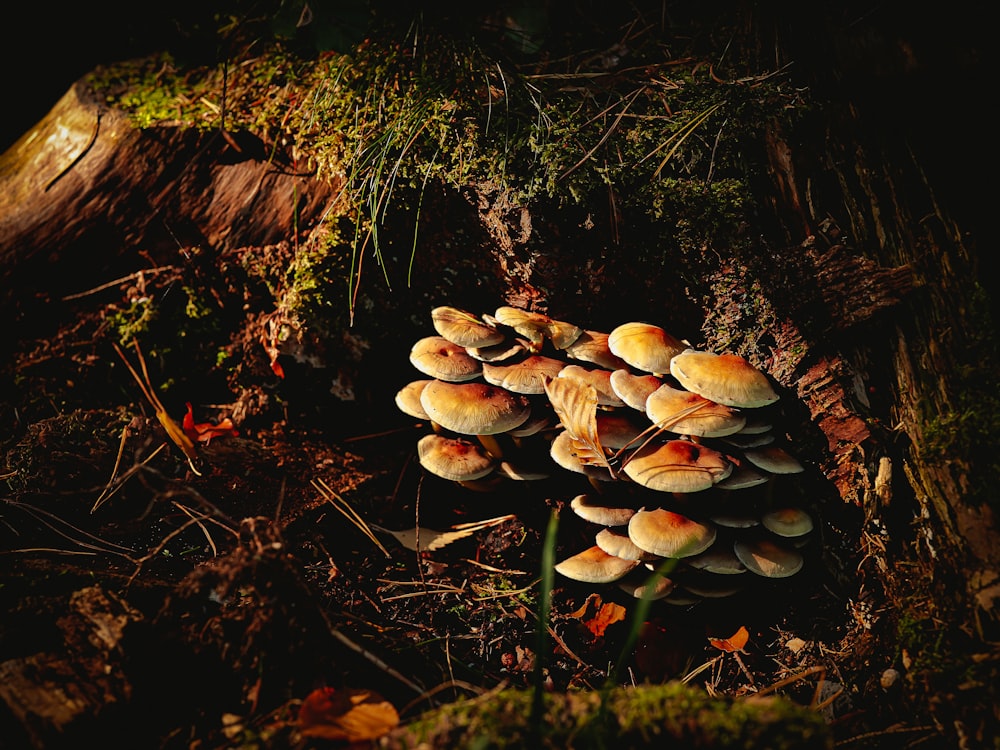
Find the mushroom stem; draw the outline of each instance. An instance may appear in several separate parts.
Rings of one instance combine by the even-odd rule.
[[[475,436],[482,446],[492,455],[499,460],[504,458],[502,448],[496,437],[493,435],[480,434]]]

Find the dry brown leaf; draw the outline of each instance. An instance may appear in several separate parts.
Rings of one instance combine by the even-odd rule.
[[[580,620],[589,631],[596,637],[602,637],[609,626],[617,622],[624,621],[626,614],[626,608],[613,602],[603,602],[598,593],[592,593],[578,610],[568,615]]]
[[[749,634],[746,626],[741,626],[733,635],[728,638],[721,639],[709,638],[709,641],[712,646],[726,652],[742,652],[749,639]]]
[[[399,724],[399,716],[393,705],[373,691],[348,688],[339,690],[328,687],[316,689],[307,696],[300,707],[298,719],[299,729],[304,736],[329,740],[353,742],[370,741],[383,736]]]
[[[591,385],[565,378],[548,378],[545,384],[545,392],[561,422],[572,439],[574,451],[582,463],[606,468],[613,473],[605,451],[598,437],[596,415],[598,399],[596,389]]]
[[[512,514],[480,521],[455,525],[445,532],[422,527],[419,528],[419,538],[417,528],[401,530],[393,530],[373,524],[368,524],[374,530],[390,534],[406,548],[415,551],[434,551],[463,538],[470,536],[476,532],[512,519]]]

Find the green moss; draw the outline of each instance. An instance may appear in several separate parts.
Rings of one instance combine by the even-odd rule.
[[[736,700],[711,697],[697,689],[676,682],[665,685],[637,687],[600,692],[576,692],[545,695],[545,715],[537,728],[530,725],[532,695],[531,691],[507,690],[468,701],[450,704],[424,715],[390,738],[387,747],[411,747],[421,742],[433,747],[526,748],[643,748],[651,746],[697,748],[832,748],[832,736],[819,713],[777,697]]]
[[[952,397],[949,410],[926,413],[921,429],[923,440],[921,448],[929,461],[955,462],[965,467],[975,467],[968,474],[968,489],[964,500],[972,505],[985,504],[1000,512],[1000,499],[994,489],[992,478],[1000,475],[1000,461],[993,447],[1000,443],[1000,374],[1000,350],[992,322],[989,297],[978,284],[970,296],[970,304],[966,311],[968,323],[966,330],[965,360],[954,367],[955,381],[951,386]],[[937,390],[939,384],[928,384],[929,388]]]
[[[458,189],[473,187],[506,194],[513,206],[541,200],[604,211],[611,193],[621,212],[657,226],[656,253],[694,253],[710,242],[727,247],[751,216],[748,155],[766,123],[791,119],[801,107],[800,93],[784,88],[779,76],[715,78],[694,58],[685,63],[663,58],[662,47],[652,44],[632,54],[651,63],[615,77],[556,72],[536,74],[515,67],[478,47],[471,36],[447,36],[426,30],[403,37],[379,32],[350,52],[305,59],[278,42],[255,44],[252,57],[230,59],[224,68],[181,69],[170,57],[104,70],[93,81],[110,103],[129,112],[140,128],[166,123],[251,131],[267,145],[269,157],[342,185],[341,200],[329,216],[341,239],[325,246],[336,258],[312,257],[295,261],[297,278],[291,287],[304,303],[319,303],[320,282],[354,309],[362,253],[370,253],[385,270],[383,231],[391,217],[405,214],[415,226],[422,192],[431,181]]]
[[[897,624],[897,641],[901,654],[905,651],[910,661],[910,671],[940,671],[946,667],[947,651],[945,640],[945,631],[936,625],[930,618],[917,616],[910,613],[903,613]]]
[[[133,339],[141,338],[149,329],[158,316],[158,308],[149,297],[141,297],[131,301],[127,308],[117,311],[111,315],[110,320],[112,327],[116,331],[118,343],[123,346],[130,346]]]

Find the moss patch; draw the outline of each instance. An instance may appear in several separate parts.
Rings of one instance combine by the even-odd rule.
[[[714,699],[704,692],[678,683],[638,687],[607,692],[575,692],[545,695],[545,715],[536,727],[530,722],[532,693],[524,690],[506,690],[469,701],[453,703],[427,714],[390,738],[385,747],[411,747],[423,742],[432,747],[507,748],[644,748],[649,746],[699,748],[832,748],[832,736],[819,713],[776,697],[736,700]]]

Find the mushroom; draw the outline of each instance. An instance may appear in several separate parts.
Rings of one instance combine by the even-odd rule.
[[[637,599],[659,600],[668,597],[675,591],[676,585],[673,580],[662,575],[652,576],[645,575],[640,577],[634,574],[630,574],[617,581],[616,585],[624,592]]]
[[[709,447],[683,440],[671,440],[664,443],[650,443],[629,456],[623,468],[625,474],[634,481],[650,489],[666,492],[681,493],[695,492],[709,488],[729,475],[733,469],[733,464],[721,453]]]
[[[618,326],[609,333],[608,344],[610,351],[632,366],[647,373],[662,374],[670,372],[670,365],[672,358],[686,349],[685,344],[674,337],[661,327],[641,322],[630,322]]]
[[[585,475],[592,483],[596,481],[611,481],[615,479],[607,469],[583,463],[578,456],[575,449],[573,436],[563,428],[556,435],[550,445],[550,455],[556,464],[567,470]]]
[[[645,413],[647,397],[662,385],[663,381],[655,375],[650,374],[642,375],[634,375],[626,369],[619,369],[612,372],[609,379],[612,389],[629,407]]]
[[[395,404],[400,411],[409,416],[422,420],[430,420],[430,419],[420,402],[420,396],[425,386],[433,381],[428,379],[423,379],[410,382],[397,392],[395,399]]]
[[[630,520],[628,526],[628,535],[639,548],[658,556],[668,558],[690,557],[702,553],[712,545],[716,538],[717,532],[714,526],[698,522],[684,515],[660,508],[649,510],[642,508]]]
[[[770,539],[762,538],[742,539],[735,541],[733,548],[735,554],[748,570],[760,576],[772,578],[784,578],[795,574],[803,567],[804,561],[802,555],[795,550],[780,544]]]
[[[432,309],[431,316],[433,326],[440,336],[457,345],[464,348],[472,347],[477,348],[488,347],[500,344],[505,340],[505,335],[500,331],[482,321],[466,311],[450,306],[442,306]]]
[[[745,489],[765,483],[770,480],[771,475],[757,470],[750,462],[729,456],[728,458],[734,466],[733,471],[724,479],[716,483],[716,488],[728,490]]]
[[[710,520],[718,526],[727,528],[740,529],[751,528],[760,524],[759,518],[755,515],[748,512],[723,511],[719,511],[710,515]]]
[[[597,546],[609,554],[628,560],[634,560],[642,562],[657,559],[657,555],[647,552],[636,545],[627,534],[610,528],[604,528],[596,534],[595,541]]]
[[[565,348],[565,353],[570,358],[595,364],[610,370],[614,370],[627,368],[627,363],[611,351],[608,345],[609,334],[588,330],[584,330],[580,336],[571,344]]]
[[[549,478],[550,474],[521,464],[513,464],[506,460],[502,460],[497,467],[496,473],[516,481],[530,481],[543,480]]]
[[[434,380],[424,387],[420,397],[421,404],[429,418],[446,429],[464,435],[492,435],[505,432],[521,425],[527,420],[531,412],[528,399],[493,385],[482,383],[456,383]]]
[[[685,558],[684,562],[689,566],[696,569],[719,575],[731,575],[745,573],[747,569],[736,556],[731,547],[717,542],[705,551],[697,555]]]
[[[640,423],[637,415],[632,411],[624,413],[613,411],[604,411],[596,414],[595,418],[599,440],[602,446],[611,450],[616,451],[631,446],[635,446],[644,433],[649,427]]]
[[[474,379],[481,374],[483,364],[470,356],[464,348],[440,336],[429,336],[418,340],[411,349],[409,360],[414,367],[424,374],[439,380],[451,382],[462,382]]]
[[[467,347],[466,350],[469,355],[480,362],[502,362],[524,354],[529,351],[530,342],[520,338],[511,340],[505,340],[498,344],[485,347]]]
[[[743,589],[741,585],[730,578],[726,578],[709,573],[696,573],[692,575],[686,575],[681,579],[685,590],[696,596],[706,599],[724,598],[734,595]]]
[[[743,455],[749,462],[762,469],[773,474],[788,474],[799,473],[805,470],[803,466],[796,458],[780,447],[773,445],[768,445],[744,450]]]
[[[461,482],[479,479],[488,475],[494,470],[497,461],[478,445],[467,440],[459,438],[451,438],[436,434],[427,434],[419,440],[417,446],[419,464],[429,472],[445,479]]]
[[[578,365],[567,364],[558,371],[557,377],[568,378],[580,383],[593,386],[596,392],[598,406],[608,406],[619,407],[627,404],[615,393],[610,384],[611,371],[597,368],[586,368]]]
[[[547,377],[556,377],[566,363],[560,360],[542,355],[534,354],[509,364],[505,363],[497,364],[486,362],[482,363],[483,378],[489,383],[520,394],[537,395],[545,392],[544,382]]]
[[[533,410],[532,414],[523,424],[516,428],[508,431],[511,436],[517,438],[522,438],[529,437],[549,428],[553,426],[554,422],[553,418],[550,413],[541,413],[536,415]]]
[[[556,564],[553,568],[562,575],[573,580],[590,583],[609,583],[619,579],[639,565],[639,560],[626,560],[609,554],[595,545]]]
[[[774,435],[766,432],[762,433],[747,433],[739,432],[725,437],[725,442],[737,448],[743,449],[761,447],[773,443],[775,439]]]
[[[805,511],[796,507],[784,507],[774,509],[763,514],[760,520],[763,526],[776,535],[789,538],[804,536],[813,530],[813,522],[811,516]]]
[[[733,354],[716,354],[712,352],[694,350],[689,348],[676,355],[670,363],[670,372],[684,388],[720,404],[741,408],[756,408],[766,406],[777,401],[779,397],[775,392],[766,376],[741,356]]]
[[[748,413],[746,423],[738,434],[746,435],[767,433],[771,430],[773,426],[770,420],[759,412],[754,411]]]
[[[536,351],[540,350],[546,338],[552,341],[553,346],[557,349],[564,349],[570,345],[583,333],[583,329],[575,325],[553,319],[546,315],[508,306],[501,306],[495,312],[494,317],[499,323],[510,327],[530,341]]]
[[[587,494],[581,494],[574,497],[570,502],[571,509],[580,517],[587,521],[608,527],[625,526],[636,511],[635,508],[615,505],[603,499],[597,501]]]
[[[645,408],[648,418],[659,427],[671,432],[702,437],[723,437],[737,432],[745,425],[746,417],[734,408],[716,403],[695,393],[674,388],[665,383],[647,397]]]

